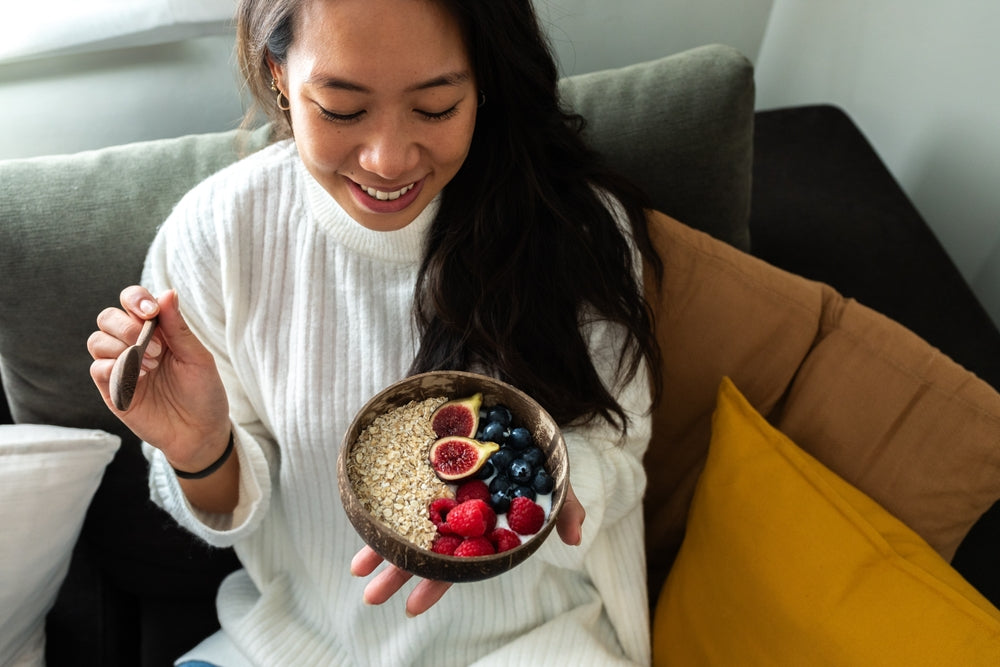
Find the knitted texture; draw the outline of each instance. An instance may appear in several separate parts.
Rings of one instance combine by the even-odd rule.
[[[588,512],[581,546],[566,546],[555,533],[530,559],[507,574],[483,582],[455,585],[429,612],[410,620],[402,604],[414,581],[383,606],[367,606],[361,596],[367,580],[352,578],[348,563],[363,545],[341,507],[336,478],[337,453],[350,421],[369,397],[405,375],[419,344],[412,324],[412,297],[424,236],[436,210],[436,201],[406,228],[395,232],[373,232],[352,221],[304,169],[292,143],[282,141],[216,174],[187,195],[158,233],[147,259],[144,283],[156,293],[174,287],[190,329],[212,350],[227,388],[241,473],[239,504],[231,516],[208,515],[191,510],[164,456],[149,447],[151,497],[188,529],[212,545],[233,545],[245,567],[222,583],[217,603],[225,635],[255,664],[391,665],[546,664],[601,665],[649,662],[649,643],[641,512],[645,478],[641,462],[649,437],[649,389],[645,370],[617,393],[632,420],[627,439],[602,422],[565,431],[574,490]],[[610,386],[620,335],[599,323],[586,332],[598,366]]]

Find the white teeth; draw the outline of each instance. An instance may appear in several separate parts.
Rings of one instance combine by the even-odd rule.
[[[413,189],[416,184],[412,183],[398,190],[390,192],[387,192],[368,187],[361,186],[367,194],[372,197],[382,201],[389,201],[398,199],[399,197]]]

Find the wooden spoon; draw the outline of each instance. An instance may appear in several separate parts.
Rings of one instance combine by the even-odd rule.
[[[109,390],[114,407],[122,412],[128,410],[132,400],[138,379],[144,352],[155,330],[156,317],[145,321],[136,343],[122,352],[116,360],[111,372]]]

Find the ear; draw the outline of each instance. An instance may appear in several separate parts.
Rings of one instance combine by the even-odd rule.
[[[270,53],[265,56],[267,65],[272,77],[276,83],[277,87],[281,90],[285,90],[284,81],[285,69],[284,65],[277,63],[272,57]]]

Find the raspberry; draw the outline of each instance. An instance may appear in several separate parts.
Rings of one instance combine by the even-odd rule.
[[[490,495],[490,491],[485,481],[481,480],[471,480],[460,485],[456,492],[456,498],[458,503],[473,499],[478,499],[489,503]]]
[[[452,555],[460,557],[469,557],[491,555],[497,553],[489,540],[484,537],[471,537],[464,540],[456,549]]]
[[[447,514],[459,504],[453,499],[444,497],[433,500],[429,505],[429,517],[433,524],[440,529],[445,522]]]
[[[458,546],[463,542],[463,538],[451,535],[439,535],[433,541],[431,550],[436,553],[447,555],[453,555]]]
[[[487,536],[491,543],[495,546],[497,553],[503,552],[515,548],[521,544],[521,540],[519,536],[511,530],[503,528],[496,528]]]
[[[446,524],[438,529],[442,532],[450,531],[455,534],[465,537],[482,537],[496,526],[496,515],[486,502],[476,499],[463,502],[448,512]]]
[[[538,532],[544,524],[545,518],[544,509],[532,500],[526,497],[516,497],[511,500],[511,504],[507,514],[507,520],[511,529],[520,535],[530,535]]]

